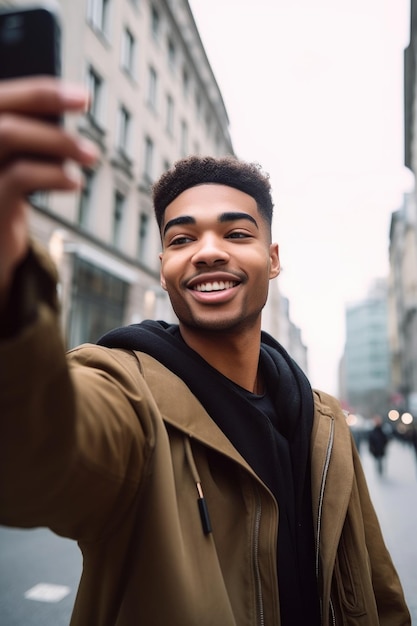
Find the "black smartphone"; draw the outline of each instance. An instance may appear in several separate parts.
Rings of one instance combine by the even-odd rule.
[[[52,6],[39,4],[25,7],[16,7],[5,10],[0,10],[0,80],[36,75],[42,75],[61,76],[61,28],[58,12]]]

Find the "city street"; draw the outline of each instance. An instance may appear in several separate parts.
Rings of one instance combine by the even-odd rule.
[[[68,626],[69,620],[81,569],[81,559],[77,546],[72,542],[58,537],[43,529],[31,530],[17,530],[0,527],[0,625],[5,626]],[[374,462],[367,451],[366,444],[362,444],[361,453],[370,489],[392,557],[402,580],[408,602],[413,618],[413,624],[417,625],[417,465],[412,449],[396,441],[391,441],[388,448],[385,473],[382,477],[377,474]]]

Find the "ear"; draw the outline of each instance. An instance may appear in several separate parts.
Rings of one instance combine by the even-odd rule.
[[[270,265],[269,278],[272,279],[278,276],[280,272],[279,247],[277,243],[271,243],[270,246]]]
[[[162,288],[166,291],[167,291],[166,283],[162,268],[163,255],[162,251],[160,254],[159,252],[159,257],[161,265],[160,272],[160,283]]]

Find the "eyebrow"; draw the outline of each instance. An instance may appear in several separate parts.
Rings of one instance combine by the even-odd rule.
[[[224,212],[219,216],[218,221],[220,223],[230,222],[240,220],[247,220],[254,224],[258,230],[259,228],[257,222],[253,216],[249,214],[242,212]],[[165,226],[163,230],[163,234],[165,237],[166,232],[171,228],[175,226],[180,225],[196,224],[195,218],[190,216],[179,216],[168,221]]]

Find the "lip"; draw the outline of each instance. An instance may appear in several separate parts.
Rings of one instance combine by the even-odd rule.
[[[232,273],[228,272],[219,272],[207,273],[199,274],[193,277],[186,282],[186,288],[194,291],[196,286],[206,283],[213,283],[218,282],[229,283],[231,282],[240,284],[242,281],[242,277]]]
[[[227,301],[234,297],[236,291],[242,282],[242,277],[231,273],[221,272],[214,273],[206,273],[195,276],[186,282],[186,287],[192,295],[195,300],[205,303],[222,303]],[[197,286],[205,284],[206,283],[224,283],[228,284],[232,283],[233,285],[220,290],[210,291],[201,291],[196,289]]]

